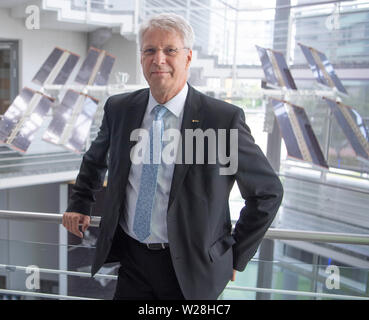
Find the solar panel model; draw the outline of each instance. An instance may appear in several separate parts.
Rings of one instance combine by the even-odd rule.
[[[67,90],[61,102],[53,105],[54,99],[41,92],[24,87],[9,107],[0,121],[0,142],[21,153],[25,153],[35,136],[35,132],[40,128],[48,113],[52,108],[52,119],[43,136],[43,140],[57,145],[61,145],[75,152],[81,153],[88,137],[90,128],[98,105],[98,100],[81,92]],[[56,46],[51,52],[33,78],[32,82],[40,86],[53,85],[65,85],[78,62],[80,56]],[[115,61],[115,57],[102,50],[91,47],[76,76],[74,83],[84,86],[103,86],[107,84]]]
[[[304,161],[326,168],[328,168],[328,166],[318,141],[314,133],[311,125],[304,108],[303,108],[282,100],[271,98],[274,113],[287,149],[288,156],[294,158]]]
[[[332,65],[328,59],[325,54],[319,51],[314,48],[299,43],[299,44],[306,59],[314,76],[319,83],[325,86],[332,88],[336,88],[340,92],[347,95],[347,92],[342,83],[336,74]]]
[[[339,125],[343,131],[347,139],[350,143],[357,156],[365,159],[369,160],[369,152],[368,131],[366,127],[360,126],[357,121],[357,117],[354,109],[349,106],[345,105],[340,102],[324,97],[325,102],[326,101],[335,117]]]
[[[81,92],[68,90],[65,95],[60,105],[55,108],[54,116],[43,136],[43,140],[57,145],[61,145],[70,150],[77,153],[81,153],[88,137],[89,133],[98,104],[98,100]],[[91,47],[78,72],[74,81],[78,84],[87,86],[94,85],[102,86],[107,84],[113,65],[115,61],[115,57],[102,50]]]
[[[0,123],[0,142],[4,143],[13,149],[24,154],[26,152],[34,137],[35,132],[39,129],[46,116],[50,109],[54,99],[32,89],[25,87],[9,107]]]
[[[283,87],[294,90],[297,90],[296,84],[288,67],[285,59],[282,53],[271,49],[267,49],[257,46],[256,46],[265,76],[268,83],[274,86]]]

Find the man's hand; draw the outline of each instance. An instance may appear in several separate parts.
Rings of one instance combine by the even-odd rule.
[[[63,216],[62,223],[63,225],[68,231],[81,238],[83,238],[83,233],[82,233],[86,231],[90,224],[90,216],[74,212],[65,212]],[[79,224],[82,224],[82,232],[80,231],[79,226]]]
[[[238,271],[234,270],[233,271],[233,275],[231,281],[235,281],[236,276],[236,272]]]

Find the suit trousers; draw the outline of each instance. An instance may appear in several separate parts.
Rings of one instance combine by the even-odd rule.
[[[121,265],[118,272],[118,277],[115,294],[112,300],[185,300],[180,287],[173,266],[170,253],[170,248],[155,250],[150,249],[146,246],[138,241],[127,235],[119,225],[118,225],[114,240],[116,248],[119,248],[119,259]]]

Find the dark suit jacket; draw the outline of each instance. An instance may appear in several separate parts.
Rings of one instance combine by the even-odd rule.
[[[186,99],[181,132],[183,138],[185,129],[203,129],[238,129],[238,169],[235,175],[219,175],[220,164],[218,157],[216,164],[206,163],[207,151],[205,149],[205,164],[176,164],[173,176],[167,213],[168,236],[173,264],[181,288],[186,299],[216,299],[231,278],[233,268],[242,272],[255,253],[265,233],[272,222],[281,202],[283,193],[282,185],[259,147],[255,145],[249,129],[245,123],[243,110],[235,106],[207,96],[190,87]],[[120,215],[124,207],[125,191],[131,164],[130,151],[135,142],[130,140],[130,134],[133,129],[140,127],[148,101],[149,89],[143,89],[131,93],[115,95],[108,99],[104,108],[105,112],[99,134],[85,155],[75,184],[67,211],[77,212],[89,215],[91,211],[91,206],[95,200],[94,192],[101,188],[108,167],[108,181],[105,199],[105,212],[103,212],[92,270],[93,276],[104,263],[116,260],[112,244]],[[228,202],[230,192],[236,179],[245,203],[233,233]]]

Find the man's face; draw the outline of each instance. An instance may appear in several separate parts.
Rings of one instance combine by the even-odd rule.
[[[171,98],[181,90],[187,79],[188,68],[189,68],[192,56],[192,51],[184,48],[183,40],[179,34],[175,32],[169,32],[158,28],[154,28],[146,31],[143,36],[142,43],[141,63],[143,68],[144,75],[152,90],[163,93]]]

